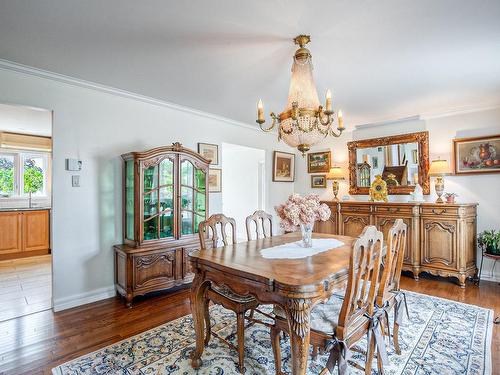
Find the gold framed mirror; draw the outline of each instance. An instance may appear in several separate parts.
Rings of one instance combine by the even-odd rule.
[[[370,186],[377,175],[381,175],[383,180],[387,182],[389,195],[401,195],[413,193],[416,183],[421,185],[424,194],[430,194],[430,181],[428,173],[429,165],[429,144],[428,131],[348,142],[349,156],[349,170],[350,182],[349,194],[354,195],[368,195]]]

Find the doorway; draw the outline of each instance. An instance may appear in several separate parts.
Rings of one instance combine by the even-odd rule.
[[[52,199],[51,195],[52,135],[52,112],[48,110],[16,105],[0,104],[0,300],[0,322],[52,308],[52,260],[50,238],[50,227]]]
[[[222,163],[223,177],[222,212],[227,216],[232,217],[236,220],[237,234],[238,241],[246,241],[247,238],[245,226],[245,220],[247,216],[259,209],[266,210],[265,169],[265,150],[237,145],[236,144],[222,143]]]

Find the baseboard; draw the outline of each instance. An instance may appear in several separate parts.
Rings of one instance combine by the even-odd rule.
[[[483,281],[487,281],[496,282],[500,283],[500,275],[496,275],[490,276],[483,274],[481,276],[481,280]]]
[[[92,291],[61,298],[57,299],[54,299],[54,303],[53,310],[56,312],[79,306],[90,303],[109,298],[116,296],[116,291],[114,286],[111,287],[106,287],[97,289]]]

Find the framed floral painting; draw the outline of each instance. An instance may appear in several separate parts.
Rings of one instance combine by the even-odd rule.
[[[500,135],[495,135],[490,136],[456,139],[453,140],[453,164],[455,174],[500,173]]]
[[[274,151],[273,164],[273,182],[294,182],[295,164],[295,155],[290,153],[282,152],[278,151]]]
[[[325,173],[329,172],[331,163],[331,155],[330,151],[326,151],[322,152],[308,153],[308,173]]]

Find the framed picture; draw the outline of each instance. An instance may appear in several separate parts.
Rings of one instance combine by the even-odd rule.
[[[222,169],[209,169],[208,178],[209,192],[221,192],[222,190]]]
[[[294,182],[295,166],[295,155],[290,153],[282,152],[278,151],[274,151],[273,164],[273,181],[278,182]]]
[[[329,172],[330,167],[331,163],[331,155],[330,151],[323,151],[325,152],[308,153],[308,173],[325,173]]]
[[[453,139],[453,162],[455,175],[456,174],[500,173],[500,135],[489,136],[469,138],[457,139]]]
[[[378,158],[377,156],[373,156],[372,159],[372,166],[374,169],[378,169]]]
[[[326,175],[311,175],[311,188],[326,188]]]
[[[205,158],[211,160],[211,165],[217,165],[219,164],[218,151],[218,145],[214,144],[202,143],[198,143],[198,153],[202,155]]]

